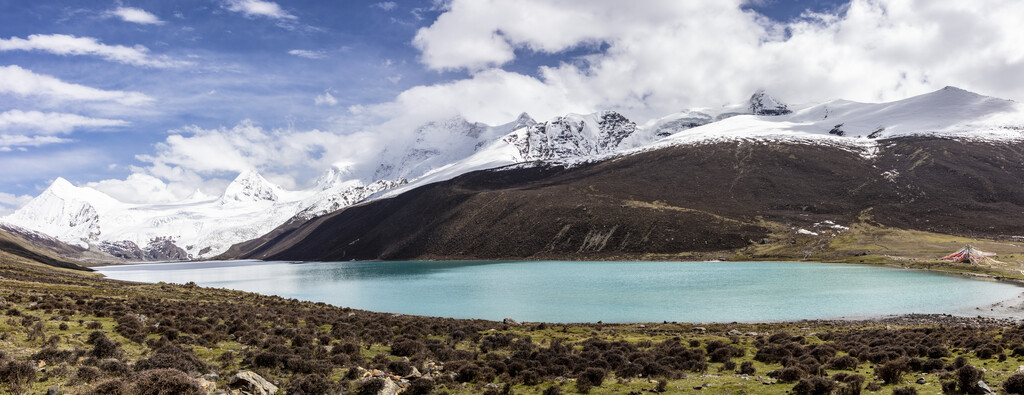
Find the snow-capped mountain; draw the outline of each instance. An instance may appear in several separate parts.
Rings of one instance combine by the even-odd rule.
[[[219,197],[208,197],[199,192],[180,202],[168,204],[137,204],[123,203],[92,188],[75,186],[63,179],[58,179],[45,191],[16,212],[2,219],[6,223],[52,236],[68,244],[101,251],[118,258],[132,261],[201,259],[215,256],[234,244],[260,236],[298,215],[307,218],[351,205],[376,192],[399,185],[403,181],[382,181],[364,185],[358,180],[324,182],[309,190],[289,191],[267,180],[253,169],[238,175]],[[327,180],[329,175],[339,173],[338,169],[330,169],[322,179]]]
[[[917,135],[936,135],[965,139],[1024,139],[1024,107],[1015,102],[983,96],[948,86],[938,91],[889,103],[862,103],[840,100],[814,105],[790,106],[760,89],[745,103],[717,108],[688,109],[638,125],[618,112],[604,111],[586,115],[570,114],[538,122],[525,113],[510,122],[495,126],[471,122],[459,117],[428,123],[413,131],[410,139],[389,145],[368,176],[354,176],[349,169],[329,168],[309,190],[288,191],[270,182],[253,170],[243,172],[217,197],[208,197],[198,191],[178,204],[125,204],[92,188],[76,187],[62,178],[18,211],[0,220],[49,235],[69,244],[102,250],[128,260],[195,259],[214,257],[237,243],[258,237],[293,219],[303,221],[370,200],[389,198],[430,183],[447,180],[469,172],[515,165],[569,164],[606,159],[674,145],[738,139],[779,139],[813,143],[841,144],[869,150],[881,139]]]
[[[17,211],[4,219],[7,223],[40,232],[77,246],[88,247],[87,240],[95,239],[101,234],[100,221],[100,212],[106,213],[115,211],[123,205],[114,198],[93,189],[85,189],[77,188],[63,178],[57,178],[46,190]]]
[[[715,140],[744,138],[769,139],[794,139],[839,144],[871,146],[880,139],[922,135],[969,139],[1000,140],[1015,140],[1024,137],[1024,106],[1014,101],[988,97],[953,87],[947,87],[933,92],[893,102],[879,103],[863,103],[844,100],[836,100],[821,104],[792,108],[772,99],[752,97],[748,115],[718,116],[716,121],[694,126],[669,135],[651,147]],[[666,121],[651,123],[645,126],[665,128]],[[693,116],[694,111],[680,113],[678,120]],[[758,107],[763,115],[752,114]],[[767,102],[773,107],[763,107]]]

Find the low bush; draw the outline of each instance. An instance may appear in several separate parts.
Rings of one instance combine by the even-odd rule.
[[[974,393],[977,389],[977,383],[983,379],[983,372],[970,364],[966,364],[956,370],[955,374],[958,390],[963,393]]]
[[[385,388],[385,384],[384,380],[377,378],[366,380],[360,383],[359,384],[356,390],[356,395],[377,395],[381,390]]]
[[[403,393],[410,395],[428,395],[433,391],[434,387],[434,383],[431,379],[420,378],[419,379],[413,380]]]
[[[746,375],[752,375],[756,374],[756,369],[751,361],[745,361],[740,364],[740,373]]]
[[[286,389],[286,393],[290,395],[314,395],[336,393],[339,389],[338,385],[330,380],[322,374],[310,374],[291,379]]]
[[[138,395],[206,395],[206,391],[201,387],[197,381],[191,378],[182,371],[175,369],[154,369],[140,372],[133,381],[132,392]]]
[[[894,388],[893,391],[893,395],[918,395],[918,394],[917,390],[913,387],[911,387],[907,386],[909,387],[904,387]]]
[[[776,379],[781,382],[786,383],[795,382],[807,376],[807,372],[798,367],[792,366],[778,370],[774,371],[768,373],[768,376]]]
[[[1012,394],[1024,394],[1024,374],[1020,373],[1016,373],[1006,379],[1003,383],[1003,388],[1007,393]]]
[[[903,376],[909,369],[907,361],[904,359],[899,359],[901,360],[892,361],[882,365],[876,366],[875,371],[876,375],[886,384],[890,385],[899,383]]]
[[[826,365],[828,369],[839,370],[855,370],[859,363],[857,359],[851,356],[847,355],[842,356],[834,357],[829,360]]]
[[[84,393],[87,395],[132,395],[133,393],[131,387],[122,379],[109,379],[101,382],[92,387],[92,388]]]
[[[793,394],[798,395],[826,395],[830,394],[838,388],[838,383],[831,378],[821,377],[814,377],[800,380],[792,389]]]

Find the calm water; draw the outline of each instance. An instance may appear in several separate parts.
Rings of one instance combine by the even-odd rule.
[[[873,316],[910,313],[980,314],[975,307],[1020,297],[1024,288],[1009,284],[917,271],[857,265],[783,262],[435,262],[351,262],[305,263],[234,261],[135,265],[98,268],[110,278],[143,282],[196,283],[203,286],[228,288],[376,311],[421,315],[499,320],[508,317],[523,321],[558,322],[703,322],[764,321]]]

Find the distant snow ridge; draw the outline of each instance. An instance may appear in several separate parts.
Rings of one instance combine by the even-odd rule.
[[[612,152],[619,148],[623,141],[634,134],[637,129],[636,124],[618,113],[611,111],[605,111],[589,115],[569,115],[555,118],[550,121],[517,130],[507,136],[502,140],[517,148],[521,161],[542,161],[591,156]]]
[[[103,252],[115,257],[131,261],[178,260],[209,258],[226,251],[231,245],[261,236],[296,216],[306,219],[355,204],[375,193],[404,184],[405,180],[391,181],[383,180],[364,185],[358,180],[340,180],[341,170],[331,168],[322,178],[322,182],[307,191],[287,191],[267,180],[254,170],[242,171],[218,198],[207,198],[198,193],[181,202],[168,204],[135,204],[123,203],[92,188],[75,186],[60,177],[45,191],[16,212],[1,219],[6,223],[52,236],[66,243]]]
[[[539,122],[524,113],[509,123],[492,126],[455,117],[425,124],[411,132],[411,139],[392,143],[364,177],[339,168],[328,169],[309,190],[290,191],[277,186],[253,170],[241,172],[219,197],[208,197],[198,191],[184,201],[172,204],[125,204],[92,188],[78,187],[59,177],[49,188],[18,211],[0,220],[85,248],[95,248],[128,260],[193,259],[214,257],[234,244],[256,238],[293,219],[302,221],[371,200],[391,197],[430,183],[447,180],[472,171],[506,167],[580,163],[676,145],[705,144],[722,141],[780,141],[838,146],[861,152],[865,160],[872,160],[882,139],[920,135],[991,141],[1024,141],[1024,105],[948,87],[934,92],[890,103],[862,103],[840,100],[814,105],[789,106],[759,89],[746,103],[712,108],[688,109],[638,125],[618,112],[604,111],[586,115],[570,114]]]

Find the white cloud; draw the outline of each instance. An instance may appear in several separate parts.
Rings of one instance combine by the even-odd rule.
[[[57,102],[72,101],[112,102],[127,106],[137,106],[152,103],[154,99],[144,94],[136,92],[113,90],[103,90],[82,85],[69,83],[48,75],[38,74],[15,65],[9,66],[0,66],[0,94],[11,94],[28,97],[37,97]]]
[[[326,54],[322,51],[305,50],[299,49],[295,49],[287,52],[292,55],[310,59],[321,59],[326,57]]]
[[[68,139],[52,136],[34,136],[6,134],[0,134],[0,152],[7,152],[24,147],[36,147],[53,144],[64,143],[72,141]]]
[[[316,105],[321,106],[333,106],[338,103],[337,99],[326,90],[324,93],[315,97],[314,101]]]
[[[373,153],[365,153],[367,144],[361,143],[369,133],[358,133],[342,135],[316,130],[305,131],[283,130],[268,130],[250,121],[246,120],[231,128],[205,129],[194,126],[175,131],[162,142],[156,145],[156,152],[152,155],[139,155],[136,159],[153,165],[180,169],[199,174],[232,173],[254,168],[267,169],[313,168],[322,170],[335,161],[348,156],[370,158]],[[152,174],[167,179],[178,178],[173,175]]]
[[[119,7],[109,13],[118,17],[127,22],[142,24],[155,24],[157,25],[165,23],[153,14],[141,9],[132,7]]]
[[[92,118],[74,114],[33,111],[10,110],[0,114],[0,131],[13,129],[22,130],[26,129],[39,131],[45,134],[68,133],[77,128],[83,127],[96,128],[120,126],[125,126],[130,124],[126,121],[112,119]]]
[[[228,10],[236,12],[242,13],[248,17],[266,17],[272,19],[296,19],[298,18],[283,10],[277,3],[269,1],[253,0],[227,0],[226,6]]]
[[[393,1],[387,1],[383,2],[379,2],[374,4],[374,6],[384,10],[387,11],[391,11],[397,8],[397,3]]]
[[[180,201],[184,196],[178,196],[193,191],[188,189],[181,189],[176,192],[174,187],[157,178],[147,174],[133,173],[124,180],[110,179],[88,183],[84,186],[91,187],[103,192],[121,201],[131,203],[166,203]]]
[[[316,130],[301,131],[287,130],[267,130],[249,121],[244,121],[231,128],[205,129],[194,126],[175,131],[157,146],[152,155],[137,155],[137,159],[147,165],[132,168],[133,173],[157,178],[166,182],[168,193],[181,200],[197,188],[208,194],[219,194],[230,180],[240,171],[256,168],[269,179],[287,188],[297,188],[337,162],[364,165],[361,174],[371,174],[375,167],[372,163],[381,152],[387,137],[379,133],[363,132],[342,135]],[[144,186],[160,189],[152,180],[140,176],[133,181],[131,176],[123,182],[104,181],[104,187],[121,194],[117,197],[130,201],[144,201],[144,197],[131,197],[133,190],[142,190]],[[171,199],[165,195],[160,199]]]
[[[1018,100],[1024,98],[1024,46],[1019,45],[1024,27],[1015,16],[1024,15],[1024,2],[1008,1],[970,2],[938,2],[922,0],[854,0],[838,15],[808,14],[789,23],[776,22],[741,8],[743,0],[647,0],[642,7],[615,0],[452,0],[433,25],[420,29],[412,43],[421,51],[421,61],[429,68],[439,70],[468,70],[471,76],[463,80],[413,88],[401,94],[395,102],[369,107],[370,112],[419,113],[424,108],[463,112],[470,119],[493,123],[525,109],[535,116],[617,109],[642,120],[692,106],[717,105],[740,101],[761,86],[790,101],[814,101],[839,98],[863,101],[894,100],[952,85],[981,93]],[[590,47],[592,54],[538,69],[534,76],[499,69],[515,59],[517,51],[556,54]]]
[[[4,192],[0,192],[0,216],[4,216],[9,214],[20,208],[29,202],[32,198],[32,196],[26,195],[16,195]]]
[[[91,37],[78,37],[71,35],[59,34],[37,35],[29,35],[27,39],[12,37],[8,39],[0,39],[0,51],[20,50],[25,51],[41,51],[59,55],[88,55],[97,56],[110,61],[139,66],[162,68],[193,66],[192,62],[175,60],[165,56],[159,56],[155,57],[149,54],[149,50],[144,46],[138,45],[131,47],[119,45],[106,45]]]

